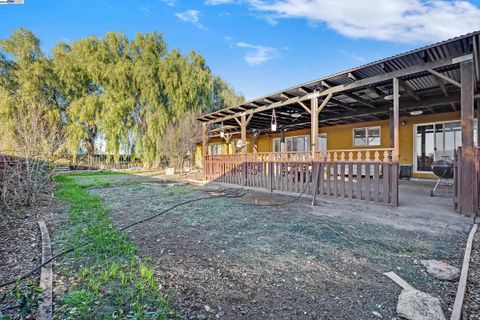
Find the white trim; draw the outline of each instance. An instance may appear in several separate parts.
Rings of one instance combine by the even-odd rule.
[[[381,141],[382,133],[381,126],[370,126],[366,127],[358,127],[352,128],[352,146],[357,148],[375,146],[381,146]],[[367,142],[367,144],[365,145],[356,145],[355,142],[355,130],[359,130],[357,129],[364,129],[365,131]],[[378,129],[379,131],[379,144],[376,144],[372,145],[368,144],[368,130],[370,129]]]

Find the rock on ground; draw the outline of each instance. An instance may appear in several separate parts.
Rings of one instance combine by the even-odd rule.
[[[460,271],[458,267],[453,266],[441,261],[435,260],[422,260],[421,263],[426,269],[429,274],[438,279],[443,280],[453,281],[458,279],[460,275]]]
[[[424,292],[415,289],[411,290],[403,290],[399,297],[397,307],[397,315],[403,318],[411,320],[445,320],[445,317],[442,311],[440,300]]]

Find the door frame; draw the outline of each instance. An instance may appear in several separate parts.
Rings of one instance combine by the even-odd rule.
[[[416,154],[417,144],[417,130],[418,126],[433,125],[435,131],[435,125],[438,124],[443,124],[456,122],[460,122],[459,118],[458,120],[436,121],[431,122],[417,123],[413,124],[413,138],[412,136],[413,142],[412,158],[413,166],[413,173],[426,174],[433,174],[433,172],[431,171],[421,171],[417,170],[417,158]],[[434,143],[434,147],[436,147],[436,136],[434,132]],[[443,140],[445,144],[445,139],[443,139]],[[453,156],[452,159],[453,161]]]

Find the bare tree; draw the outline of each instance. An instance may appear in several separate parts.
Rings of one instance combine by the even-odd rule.
[[[17,107],[14,111],[15,125],[13,130],[2,132],[1,142],[4,147],[8,145],[8,150],[0,150],[0,205],[9,210],[13,210],[33,204],[39,194],[43,191],[51,179],[53,159],[57,156],[61,146],[61,133],[58,125],[51,121],[46,114],[46,108],[36,107],[26,109]]]
[[[183,171],[185,166],[185,160],[189,160],[191,166],[193,166],[195,161],[195,152],[197,143],[201,141],[201,131],[200,124],[195,118],[200,114],[194,110],[186,113],[178,120],[170,124],[167,128],[162,144],[161,148],[170,165],[179,168]]]

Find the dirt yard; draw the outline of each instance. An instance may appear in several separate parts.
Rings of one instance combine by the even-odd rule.
[[[471,221],[453,213],[436,212],[427,207],[423,209],[395,208],[346,202],[318,201],[318,206],[312,207],[306,199],[279,206],[252,206],[284,202],[294,198],[250,191],[243,198],[206,200],[181,207],[147,223],[138,225],[129,231],[129,235],[140,248],[143,255],[152,258],[157,278],[172,307],[187,319],[378,319],[380,314],[385,320],[395,317],[396,302],[401,289],[382,274],[392,270],[416,288],[440,298],[446,315],[450,315],[457,284],[435,280],[424,271],[418,261],[422,259],[443,259],[461,268],[464,247]],[[183,186],[142,176],[120,175],[107,177],[103,186],[89,189],[99,196],[110,211],[111,220],[119,227],[153,214],[184,200],[203,196],[214,186],[202,187]],[[79,177],[79,182],[87,184],[89,177]]]

